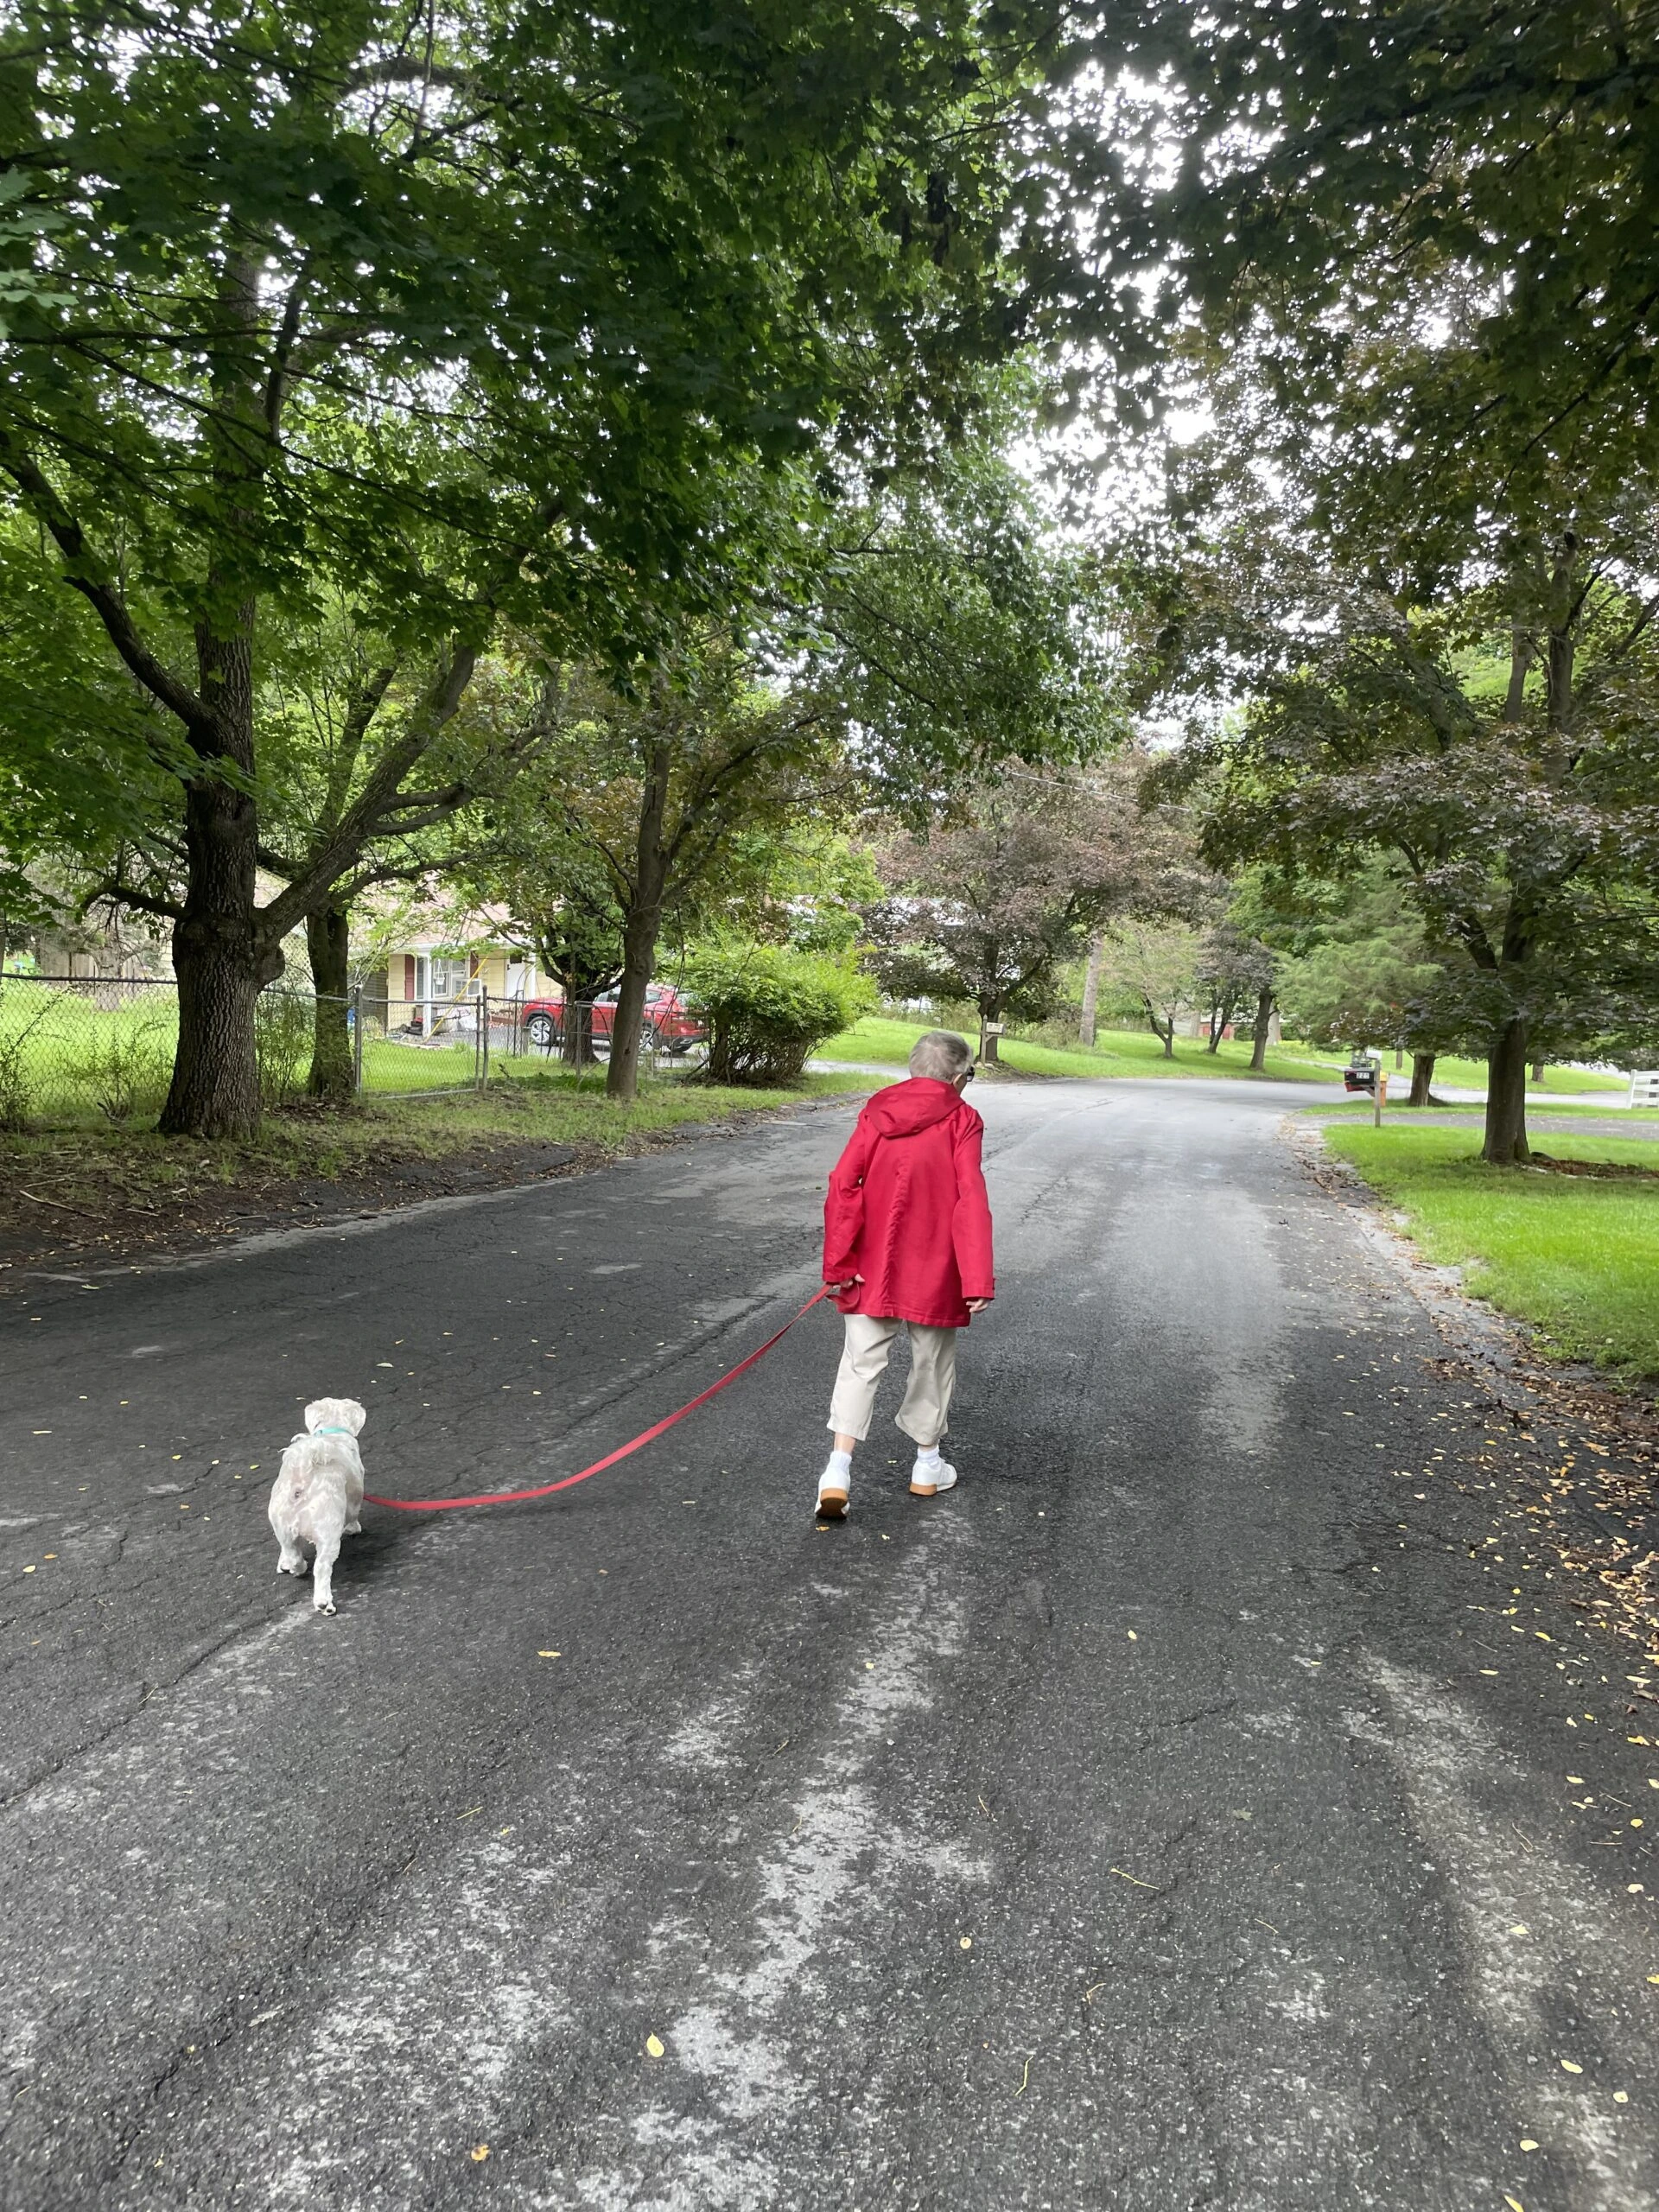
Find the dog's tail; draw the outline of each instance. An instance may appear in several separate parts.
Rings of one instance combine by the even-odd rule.
[[[281,1474],[290,1481],[296,1505],[302,1505],[312,1501],[316,1474],[334,1459],[334,1440],[302,1433],[295,1436],[283,1455]]]

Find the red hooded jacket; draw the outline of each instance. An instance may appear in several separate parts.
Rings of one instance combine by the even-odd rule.
[[[855,1133],[830,1179],[825,1207],[824,1281],[837,1283],[861,1274],[836,1300],[841,1312],[900,1319],[934,1326],[961,1327],[969,1323],[966,1300],[994,1297],[991,1218],[981,1166],[982,1121],[949,1083],[914,1077],[876,1092],[861,1111]]]

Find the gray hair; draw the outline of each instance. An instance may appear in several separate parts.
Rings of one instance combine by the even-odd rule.
[[[967,1041],[957,1033],[935,1029],[918,1039],[910,1052],[908,1064],[910,1076],[954,1083],[972,1065],[974,1054]]]

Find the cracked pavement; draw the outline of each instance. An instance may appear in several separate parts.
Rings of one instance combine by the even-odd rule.
[[[1636,2212],[1659,2190],[1659,1951],[1649,1888],[1659,1762],[1627,1656],[1586,1635],[1561,1577],[1493,1547],[1497,1455],[1533,1450],[1341,1195],[1309,1177],[1281,1122],[1306,1089],[1221,1082],[983,1085],[1000,1299],[963,1344],[949,1498],[910,1498],[891,1379],[842,1527],[810,1518],[838,1331],[821,1308],[733,1389],[637,1457],[545,1503],[418,1519],[370,1510],[340,1558],[332,1621],[276,1571],[266,1489],[305,1399],[360,1396],[371,1489],[426,1497],[554,1480],[680,1403],[770,1332],[814,1283],[821,1189],[852,1109],[786,1120],[569,1180],[266,1237],[190,1262],[29,1278],[1,1309],[0,2203],[22,2212],[307,2206],[313,2212],[755,2208],[1458,2212]]]

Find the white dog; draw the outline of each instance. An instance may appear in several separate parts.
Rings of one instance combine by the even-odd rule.
[[[357,1440],[366,1417],[365,1407],[348,1398],[323,1398],[305,1407],[306,1433],[296,1436],[285,1451],[269,1503],[269,1518],[280,1546],[279,1572],[303,1575],[308,1567],[301,1545],[315,1547],[314,1608],[333,1616],[332,1572],[343,1535],[360,1533],[359,1513],[365,1478]]]

